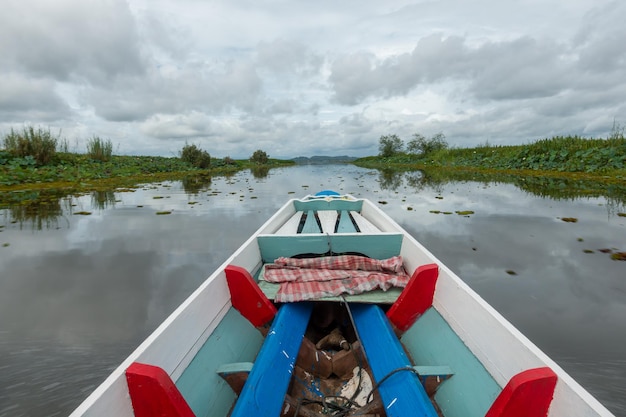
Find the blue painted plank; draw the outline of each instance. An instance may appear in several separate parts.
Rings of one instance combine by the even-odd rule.
[[[312,303],[289,303],[281,306],[267,336],[231,415],[233,417],[251,416],[260,417],[274,417],[279,416],[291,378],[297,356],[310,316],[312,308]]]
[[[402,342],[415,362],[422,366],[446,364],[454,371],[454,376],[439,387],[435,395],[435,400],[446,417],[484,417],[491,405],[502,389],[479,361],[472,353],[436,309],[431,307],[419,319],[402,337]]]
[[[345,210],[341,210],[339,222],[337,230],[338,233],[355,233],[357,232],[350,216],[349,211]]]
[[[314,211],[310,210],[308,211],[307,212],[307,216],[304,224],[301,233],[305,234],[316,233],[321,233],[321,231],[319,225],[315,216]]]
[[[375,380],[377,384],[395,370],[412,366],[383,311],[377,305],[351,304],[351,307],[358,333]],[[403,416],[438,417],[437,413],[416,374],[405,370],[395,373],[379,385],[379,392],[388,417]]]
[[[280,256],[291,257],[296,255],[312,253],[317,254],[324,254],[330,251],[335,253],[358,252],[375,259],[386,259],[400,254],[402,243],[402,234],[393,233],[367,234],[356,234],[304,235],[261,235],[257,237],[263,263],[271,263]]]
[[[220,323],[176,382],[177,387],[197,417],[226,416],[231,408],[235,399],[235,395],[229,385],[217,374],[217,370],[225,363],[248,361],[253,361],[263,343],[263,338],[258,330],[253,327],[235,308],[230,308]]]

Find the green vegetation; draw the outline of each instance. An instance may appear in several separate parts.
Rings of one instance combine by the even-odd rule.
[[[428,139],[416,133],[406,147],[396,135],[381,136],[379,146],[380,154],[376,156],[357,159],[354,163],[363,167],[383,169],[393,168],[410,169],[439,168],[467,170],[478,170],[515,172],[532,176],[533,172],[580,173],[621,178],[626,177],[626,139],[623,133],[623,128],[614,126],[612,134],[607,139],[590,139],[577,136],[559,136],[534,142],[526,145],[494,146],[487,144],[472,148],[449,148],[444,135],[440,133]]]
[[[68,141],[52,135],[49,129],[26,127],[21,131],[11,130],[0,144],[0,190],[29,189],[60,187],[91,189],[101,187],[110,187],[129,186],[141,182],[182,179],[191,175],[201,174],[206,176],[228,174],[244,169],[267,169],[279,166],[292,165],[293,161],[271,159],[263,150],[257,150],[250,159],[243,160],[212,158],[209,153],[195,145],[186,144],[179,153],[180,157],[166,157],[113,155],[113,145],[111,141],[94,136],[87,141],[87,152],[83,154],[68,152]],[[61,152],[56,149],[59,143]]]
[[[379,143],[379,156],[385,158],[389,158],[402,153],[404,148],[404,143],[397,135],[393,134],[394,135],[381,136]]]
[[[211,163],[211,159],[210,154],[206,151],[201,149],[195,145],[184,144],[186,145],[183,148],[180,153],[180,159],[184,162],[188,163],[196,168],[205,169],[209,168]]]
[[[96,136],[95,136],[87,141],[87,152],[90,158],[96,161],[106,162],[110,160],[112,155],[113,145],[111,139],[104,140]]]
[[[265,152],[261,150],[256,150],[253,154],[250,159],[250,161],[258,165],[266,165],[269,159],[269,155]]]
[[[45,130],[41,128],[36,129],[31,126],[23,128],[22,132],[17,132],[12,129],[8,135],[4,138],[4,148],[9,154],[19,158],[23,158],[26,164],[35,165],[45,165],[51,162],[55,155],[58,139],[51,134],[49,129]]]

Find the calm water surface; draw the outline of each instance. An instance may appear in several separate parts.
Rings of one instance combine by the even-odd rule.
[[[626,262],[613,261],[598,249],[626,250],[626,218],[616,215],[626,209],[603,197],[560,200],[538,197],[508,184],[457,182],[430,187],[419,185],[418,173],[383,176],[374,171],[348,166],[306,166],[273,170],[263,178],[244,171],[232,177],[200,181],[151,184],[136,189],[79,196],[44,195],[44,203],[24,202],[0,211],[0,416],[60,416],[67,415],[217,267],[288,199],[328,188],[372,199],[437,256],[618,416],[626,413]],[[577,217],[577,223],[562,222],[563,217]],[[453,213],[465,210],[475,211],[467,217]]]

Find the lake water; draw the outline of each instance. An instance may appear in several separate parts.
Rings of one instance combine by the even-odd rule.
[[[266,173],[241,172],[233,176],[192,181],[149,184],[133,189],[72,196],[62,191],[3,195],[0,213],[0,416],[66,416],[217,267],[287,200],[328,188],[373,200],[457,274],[618,416],[626,413],[626,262],[615,261],[599,250],[626,251],[626,217],[622,217],[624,196],[553,199],[542,192],[531,193],[509,183],[426,181],[419,173],[385,174],[349,165],[278,168]],[[469,210],[474,214],[460,215],[454,212]],[[562,221],[570,216],[578,222]]]

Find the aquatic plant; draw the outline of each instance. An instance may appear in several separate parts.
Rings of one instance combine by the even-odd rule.
[[[87,153],[90,158],[97,161],[105,162],[110,160],[112,155],[113,147],[112,141],[109,139],[105,140],[98,137],[98,136],[94,136],[87,141]]]
[[[58,138],[53,136],[48,128],[47,130],[40,128],[35,129],[33,126],[23,127],[21,132],[11,129],[10,133],[5,136],[4,141],[4,148],[8,153],[14,157],[22,157],[20,158],[32,157],[38,165],[44,165],[50,162],[55,155]]]

